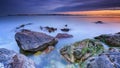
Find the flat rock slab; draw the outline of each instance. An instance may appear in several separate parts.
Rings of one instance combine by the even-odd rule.
[[[4,48],[0,48],[0,68],[35,68],[35,65],[33,61],[25,56],[21,54],[19,54],[11,50],[9,50]]]
[[[56,37],[56,38],[60,39],[65,38],[72,38],[74,36],[66,33],[58,33]]]
[[[27,51],[33,51],[31,52],[41,51],[45,50],[45,49],[49,47],[47,46],[55,46],[58,41],[57,40],[57,39],[44,33],[36,32],[24,29],[22,30],[20,31],[22,32],[17,32],[15,35],[15,40],[16,40],[18,45],[22,50]]]

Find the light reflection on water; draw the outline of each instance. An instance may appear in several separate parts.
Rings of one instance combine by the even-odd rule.
[[[15,27],[16,27],[22,24],[29,23],[33,23],[33,25],[26,26],[25,28],[28,29],[35,31],[42,32],[46,33],[50,35],[55,36],[58,34],[56,33],[61,33],[60,29],[59,31],[58,29],[55,33],[50,33],[43,31],[42,31],[38,28],[41,26],[51,26],[55,27],[59,29],[63,28],[65,24],[68,24],[68,27],[72,30],[69,32],[67,32],[75,37],[67,39],[63,39],[59,40],[59,41],[54,50],[47,54],[36,55],[28,56],[29,57],[33,60],[34,60],[37,66],[37,68],[72,68],[74,66],[78,66],[76,65],[70,65],[70,63],[66,62],[67,61],[63,59],[59,52],[59,51],[63,46],[74,43],[74,42],[82,40],[88,38],[92,38],[101,34],[106,34],[119,32],[120,27],[120,18],[82,18],[78,16],[67,16],[61,17],[63,16],[24,16],[14,17],[16,16],[12,16],[10,17],[0,17],[0,30],[1,28],[0,35],[0,48],[6,48],[12,50],[13,50],[19,53],[19,47],[17,45],[15,39],[14,41],[14,37],[15,31],[14,33]],[[99,20],[100,20],[106,23],[104,24],[98,24],[92,23]],[[74,67],[77,68],[79,67]]]

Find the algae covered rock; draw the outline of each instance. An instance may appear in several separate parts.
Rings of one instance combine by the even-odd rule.
[[[70,62],[75,63],[79,63],[80,65],[86,61],[89,57],[96,55],[102,52],[104,49],[102,45],[98,40],[90,39],[85,39],[85,40],[78,42],[75,43],[71,45],[63,47],[60,51],[61,55],[67,60]]]
[[[90,58],[87,64],[86,68],[120,68],[120,50],[115,48],[111,48],[106,52],[102,53],[97,56],[93,57]]]
[[[97,39],[105,43],[110,46],[115,47],[120,47],[120,34],[118,33],[114,34],[113,35],[111,34],[107,34],[101,35],[97,37],[94,38]]]

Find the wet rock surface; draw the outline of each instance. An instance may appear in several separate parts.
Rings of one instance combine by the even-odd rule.
[[[57,42],[58,42],[56,38],[53,37],[43,33],[31,31],[29,30],[24,29],[22,30],[20,31],[22,32],[17,32],[15,35],[15,39],[18,45],[22,50],[27,51],[35,52],[38,51],[42,51],[46,49],[47,48],[49,47],[47,46],[55,46]]]
[[[72,63],[79,63],[81,67],[82,63],[84,63],[84,61],[85,61],[92,56],[96,55],[102,52],[104,49],[102,45],[98,40],[90,39],[85,39],[85,40],[78,42],[75,43],[71,45],[63,47],[60,51],[61,55],[67,60]]]
[[[0,68],[35,68],[34,62],[30,59],[21,54],[18,54],[13,51],[5,49],[6,48],[0,48]]]
[[[87,68],[120,68],[120,50],[113,48],[109,48],[111,49],[107,51],[107,52],[99,54],[100,55],[92,58],[91,57],[87,65]]]
[[[60,39],[65,38],[72,38],[74,36],[66,33],[58,33],[56,37],[56,38]]]
[[[94,38],[97,39],[105,43],[110,46],[115,47],[120,47],[120,34],[118,33],[114,34],[107,34],[101,35],[97,37]]]

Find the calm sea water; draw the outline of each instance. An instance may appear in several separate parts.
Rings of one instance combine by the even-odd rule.
[[[59,51],[63,46],[74,43],[74,42],[82,40],[88,38],[92,38],[99,35],[104,34],[108,34],[113,33],[120,32],[120,18],[84,18],[77,16],[8,16],[4,17],[0,17],[0,48],[4,48],[8,49],[13,50],[18,53],[19,53],[19,47],[18,47],[16,42],[14,38],[15,32],[15,28],[20,25],[23,24],[30,23],[34,23],[31,25],[29,25],[25,27],[25,29],[29,29],[33,31],[42,32],[46,33],[52,36],[56,36],[58,32],[59,33],[64,33],[59,30],[64,27],[64,26],[66,23],[71,30],[72,31],[66,33],[71,34],[75,37],[72,38],[64,39],[59,40],[59,41],[54,50],[47,54],[40,54],[28,56],[30,58],[35,61],[36,65],[37,68],[70,68],[75,67],[73,68],[78,68],[78,66],[76,65],[72,65],[68,62],[63,59],[59,52]],[[58,30],[57,31],[53,33],[49,33],[45,31],[41,31],[39,27],[41,26],[50,26],[58,28]],[[106,23],[102,24],[95,24],[94,22],[98,21],[100,20]]]

